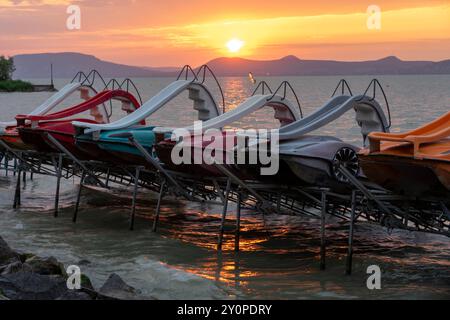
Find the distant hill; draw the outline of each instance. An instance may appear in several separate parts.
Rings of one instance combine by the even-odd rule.
[[[71,78],[79,71],[87,72],[93,69],[97,70],[105,77],[141,77],[164,76],[168,75],[167,69],[140,67],[118,64],[101,60],[94,56],[77,53],[54,53],[32,54],[18,55],[14,56],[16,70],[13,77],[19,79],[42,78],[50,78],[50,64],[53,64],[53,73],[55,78]]]
[[[450,60],[438,62],[422,61],[403,61],[393,56],[387,57],[379,60],[356,62],[347,62],[328,60],[302,60],[294,56],[287,56],[277,60],[262,61],[237,58],[219,58],[208,62],[209,67],[219,75],[226,76],[244,76],[251,72],[255,75],[272,75],[276,76],[303,75],[370,75],[393,74],[450,74]]]
[[[217,76],[247,76],[249,72],[259,76],[266,75],[282,76],[309,75],[366,75],[397,74],[450,74],[450,59],[438,62],[424,61],[403,61],[393,56],[387,57],[379,60],[355,62],[347,62],[328,60],[303,60],[291,55],[280,59],[263,61],[238,58],[218,58],[207,63]],[[87,72],[92,69],[96,69],[105,77],[151,77],[176,76],[179,68],[173,67],[142,67],[119,64],[101,60],[94,56],[77,53],[45,53],[41,54],[28,54],[15,56],[16,71],[13,76],[18,79],[49,78],[50,74],[50,64],[53,64],[54,78],[72,78],[79,70]]]

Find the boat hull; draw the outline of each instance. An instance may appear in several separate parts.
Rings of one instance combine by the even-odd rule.
[[[25,151],[28,150],[32,150],[34,146],[25,143],[18,134],[6,133],[5,133],[0,136],[0,140],[1,140],[11,148],[17,150]]]
[[[450,162],[430,160],[421,160],[405,157],[396,157],[388,155],[360,155],[360,163],[365,174],[370,180],[387,189],[402,195],[412,196],[416,197],[423,196],[427,196],[450,197]]]
[[[52,153],[54,152],[59,153],[63,152],[47,137],[50,135],[55,139],[68,151],[79,160],[85,160],[91,157],[75,145],[75,129],[71,122],[72,120],[68,121],[63,121],[44,123],[40,124],[38,128],[24,127],[18,128],[19,134],[22,140],[27,144],[31,146],[35,151],[43,153]]]
[[[338,170],[338,165],[344,166],[353,176],[360,177],[357,153],[359,149],[336,138],[325,136],[304,136],[300,138],[280,143],[278,159],[272,159],[279,162],[279,170],[275,176],[266,176],[260,175],[257,180],[263,180],[295,186],[315,186],[329,188],[335,191],[342,192],[347,191],[349,187],[348,181]],[[243,167],[252,170],[256,175],[263,167],[256,165],[252,167],[247,165]]]
[[[95,159],[119,165],[139,165],[148,167],[149,169],[153,169],[141,153],[128,139],[128,134],[132,134],[137,141],[151,154],[153,154],[153,147],[155,139],[153,132],[152,133],[153,127],[144,127],[136,129],[116,130],[101,133],[99,139],[94,140],[91,135],[82,135],[77,137],[76,141],[76,145],[86,153],[89,154],[91,159]]]

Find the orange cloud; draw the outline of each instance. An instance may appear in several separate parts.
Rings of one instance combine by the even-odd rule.
[[[76,1],[82,8],[82,30],[74,32],[65,29],[65,7],[68,2],[63,0],[0,1],[0,28],[5,31],[0,36],[0,50],[7,54],[50,51],[76,51],[89,53],[119,62],[143,65],[168,65],[187,63],[199,64],[217,56],[231,55],[225,44],[235,37],[246,42],[239,55],[260,59],[277,58],[282,55],[293,54],[306,58],[357,60],[376,58],[394,54],[406,59],[432,59],[436,60],[448,58],[450,43],[450,4],[446,1],[379,1],[382,11],[382,30],[369,30],[366,25],[367,18],[366,5],[361,5],[361,1],[347,1],[342,6],[322,0],[306,3],[299,1],[279,1],[276,8],[272,5],[261,5],[251,11],[247,1],[236,10],[238,0],[229,0],[227,4],[207,3],[196,0],[189,1],[189,15],[185,2],[175,0],[150,4],[146,1]],[[41,11],[38,13],[10,13],[14,6]],[[172,13],[168,19],[174,23],[167,23],[163,13],[171,9]]]

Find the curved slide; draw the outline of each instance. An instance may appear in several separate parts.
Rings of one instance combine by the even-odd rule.
[[[125,99],[130,102],[134,105],[136,109],[140,107],[139,103],[134,96],[126,91],[120,90],[106,90],[87,100],[77,105],[61,111],[52,114],[44,115],[20,115],[16,116],[17,123],[23,125],[27,119],[32,122],[32,125],[39,121],[47,121],[63,119],[72,116],[89,110],[96,107],[101,104],[112,99]]]
[[[82,86],[80,82],[73,82],[75,83],[70,83],[66,85],[56,93],[49,98],[43,103],[28,115],[44,115],[51,111],[54,108]],[[17,121],[12,121],[10,122],[0,122],[0,128],[5,128],[11,126],[15,126]]]
[[[279,119],[282,122],[289,120],[297,121],[302,118],[297,108],[288,100],[277,95],[269,94],[267,95],[255,95],[248,98],[234,109],[207,121],[202,124],[202,129],[206,130],[214,128],[221,128],[243,118],[247,115],[260,109],[266,106],[272,106],[275,110],[275,118]],[[189,131],[193,131],[195,127],[191,126],[185,129]],[[159,130],[155,128],[155,132],[164,131],[164,127]]]
[[[374,132],[369,135],[370,149],[369,147],[370,153],[381,152],[381,142],[384,141],[390,142],[395,144],[400,143],[412,144],[414,146],[413,150],[414,156],[418,156],[420,152],[420,146],[423,144],[435,142],[448,138],[450,135],[450,112],[447,113],[433,121],[423,126],[408,132],[395,134],[380,132]],[[439,154],[436,158],[440,158]]]
[[[163,89],[160,92],[145,103],[138,109],[132,113],[121,119],[112,123],[106,124],[93,124],[74,121],[73,126],[80,128],[85,128],[84,133],[86,134],[96,132],[125,129],[143,121],[148,117],[157,111],[185,90],[195,87],[195,90],[200,90],[200,88],[209,94],[205,87],[191,80],[178,80],[173,82]],[[213,107],[210,104],[208,109],[202,109],[202,110],[207,110],[216,114],[212,116],[215,116],[219,114],[217,105],[213,99],[214,103]],[[194,103],[195,105],[195,98]]]
[[[279,140],[285,140],[296,139],[322,127],[332,122],[340,117],[349,110],[354,109],[356,113],[356,120],[361,128],[361,132],[366,143],[367,137],[369,133],[375,131],[388,132],[388,122],[384,113],[381,107],[376,100],[364,95],[352,96],[347,96],[343,95],[331,99],[315,112],[303,119],[292,123],[279,129]]]

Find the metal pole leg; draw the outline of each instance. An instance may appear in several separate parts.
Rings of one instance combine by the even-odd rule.
[[[139,183],[140,170],[142,169],[138,168],[140,167],[136,168],[136,172],[134,180],[135,184],[134,185],[133,195],[132,202],[132,207],[130,219],[130,225],[129,227],[130,231],[134,230],[135,215],[136,207],[136,200]]]
[[[226,218],[226,215],[228,207],[228,199],[231,187],[231,180],[229,179],[228,178],[227,183],[225,195],[225,202],[223,208],[221,222],[220,231],[219,229],[218,243],[217,250],[220,251],[222,250],[223,239],[224,233],[224,226]]]
[[[326,265],[325,261],[326,257],[326,247],[325,230],[327,207],[326,192],[322,190],[322,196],[321,203],[322,207],[321,218],[321,237],[320,258],[320,269],[325,271]]]
[[[21,166],[19,166],[19,171],[17,176],[15,193],[13,207],[15,209],[21,205],[21,173],[20,175]]]
[[[163,196],[165,186],[166,182],[164,180],[161,185],[159,194],[157,204],[155,215],[153,223],[152,231],[155,232],[157,231],[157,225],[159,221],[159,217],[160,213],[161,203]]]
[[[23,187],[25,190],[26,186],[26,172],[24,169],[23,174]]]
[[[348,248],[348,250],[346,262],[346,274],[349,275],[352,273],[352,267],[353,247],[354,225],[356,206],[356,191],[354,190],[352,191],[351,202],[352,202],[351,207],[351,217],[349,229]]]
[[[5,165],[5,175],[8,176],[9,170],[9,165],[8,154],[6,154],[5,157],[4,161]]]
[[[62,162],[63,158],[61,154],[59,156],[57,172],[57,178],[56,191],[55,198],[54,213],[54,217],[58,217],[59,202],[60,188],[61,179],[62,173]]]
[[[78,190],[77,197],[74,214],[72,219],[73,223],[76,223],[77,219],[78,211],[79,211],[79,207],[81,196],[83,185],[85,177],[85,173],[83,170],[80,182],[80,185]]]
[[[240,238],[240,234],[241,206],[242,197],[241,193],[239,193],[238,197],[236,213],[236,224],[235,243],[235,252],[239,252]]]

